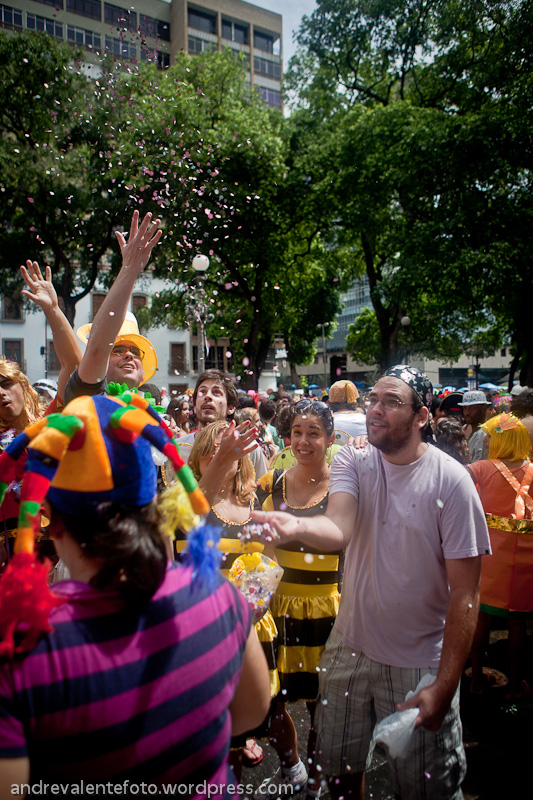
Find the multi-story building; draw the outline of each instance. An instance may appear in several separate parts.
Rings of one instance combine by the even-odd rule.
[[[0,4],[0,27],[16,32],[24,30],[43,31],[54,37],[85,48],[89,73],[95,77],[99,74],[99,60],[106,51],[123,62],[156,62],[161,69],[170,66],[180,52],[196,55],[206,50],[221,50],[226,47],[236,54],[241,54],[247,68],[249,86],[258,90],[267,104],[281,108],[282,48],[282,16],[240,0],[201,0],[195,3],[184,0],[137,0],[127,7],[100,0],[9,0],[9,5],[3,0]]]

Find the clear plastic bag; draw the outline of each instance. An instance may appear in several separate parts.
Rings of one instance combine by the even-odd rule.
[[[376,743],[381,743],[386,747],[388,754],[393,759],[405,756],[415,727],[415,722],[420,710],[417,707],[395,712],[382,720],[375,727],[368,758],[370,760]],[[415,690],[407,693],[405,700],[409,699],[422,689],[432,684],[435,680],[435,676],[427,674],[422,677]]]

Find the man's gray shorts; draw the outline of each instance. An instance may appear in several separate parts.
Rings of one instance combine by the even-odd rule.
[[[378,722],[396,710],[396,704],[404,701],[408,691],[414,690],[423,675],[437,673],[437,668],[413,669],[392,667],[375,662],[362,653],[356,653],[342,642],[342,635],[334,628],[330,636],[320,665],[319,696],[315,723],[318,734],[317,760],[325,776],[331,777],[364,771],[374,726]],[[395,795],[403,800],[458,800],[463,797],[460,786],[466,772],[466,762],[462,739],[462,727],[459,714],[459,688],[439,731],[430,732],[421,727],[414,731],[406,757],[397,760],[388,759],[391,785]]]

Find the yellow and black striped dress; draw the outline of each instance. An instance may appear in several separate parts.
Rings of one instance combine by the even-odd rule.
[[[276,556],[279,564],[284,570],[283,577],[271,602],[270,607],[278,632],[276,660],[283,701],[314,700],[318,693],[318,667],[325,645],[337,616],[339,605],[340,553],[323,553],[297,542],[276,548]],[[275,470],[273,474],[271,494],[262,506],[264,510],[282,510],[299,517],[310,517],[324,514],[327,507],[329,489],[315,504],[304,507],[293,507],[287,501],[285,483],[285,471]]]

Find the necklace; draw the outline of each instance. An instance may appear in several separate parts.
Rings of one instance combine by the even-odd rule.
[[[221,514],[213,504],[212,510],[216,517],[226,524],[231,525],[243,525],[248,523],[251,519],[251,514],[254,510],[255,498],[253,496],[250,505],[249,514],[248,518],[242,522],[228,519]],[[219,509],[221,504],[222,503],[218,503]],[[224,513],[228,513],[227,511]]]
[[[329,484],[326,488],[324,494],[313,503],[309,504],[309,502],[315,492],[325,479],[330,477],[328,471],[314,486],[304,505],[294,505],[290,503],[287,498],[286,487],[286,473],[283,474],[282,481],[282,490],[284,502],[290,507],[296,509],[305,509],[319,505],[329,492]],[[295,503],[299,503],[296,497],[296,493],[294,490],[294,495]]]

